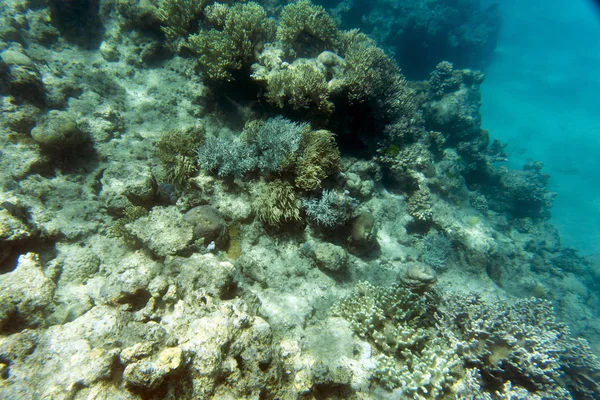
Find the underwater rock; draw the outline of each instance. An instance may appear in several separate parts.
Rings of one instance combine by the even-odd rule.
[[[8,210],[0,209],[0,265],[11,253],[10,249],[21,241],[26,240],[32,237],[32,234],[27,226],[22,221],[11,214]]]
[[[213,241],[218,248],[223,249],[229,240],[226,223],[221,214],[218,210],[210,206],[197,206],[186,212],[183,217],[183,220],[194,226],[194,240],[203,239],[204,246],[208,246]]]
[[[347,268],[348,256],[346,252],[342,247],[326,242],[318,242],[311,240],[304,244],[304,249],[308,249],[307,253],[316,263],[318,267],[324,270],[332,272],[337,272],[345,270]]]
[[[125,225],[126,230],[141,242],[147,248],[157,256],[162,257],[169,255],[174,255],[182,252],[188,248],[193,242],[193,226],[185,220],[176,207],[171,206],[167,207],[156,207],[151,210],[148,216],[142,217],[130,223]]]
[[[89,138],[86,133],[79,128],[75,119],[75,115],[71,113],[62,111],[52,110],[44,117],[38,123],[31,131],[31,135],[34,141],[40,145],[43,149],[58,151],[64,151],[73,148],[86,142]]]
[[[62,399],[73,398],[84,387],[89,387],[110,377],[119,352],[111,346],[115,337],[121,335],[123,327],[128,326],[125,314],[107,306],[97,306],[73,322],[63,325],[53,326],[41,332],[29,354],[21,360],[17,360],[10,365],[10,376],[22,389],[22,397],[9,396],[10,388],[0,387],[0,398],[31,398]]]
[[[375,217],[369,211],[363,211],[353,222],[349,239],[351,250],[357,253],[362,254],[369,252],[377,245],[377,229]]]
[[[416,292],[423,292],[432,288],[437,281],[437,275],[435,271],[432,267],[420,262],[410,262],[402,265],[398,278],[403,285]]]
[[[40,105],[44,103],[44,88],[40,73],[35,63],[26,55],[22,52],[14,49],[9,49],[0,53],[0,90],[4,89],[8,93],[21,101],[27,101]]]
[[[44,324],[44,314],[47,308],[52,304],[54,292],[56,288],[54,283],[43,274],[42,267],[38,255],[33,253],[28,253],[19,257],[16,269],[9,273],[0,276],[0,330],[13,332],[26,328],[38,327]]]
[[[224,299],[234,297],[236,287],[235,276],[235,268],[231,263],[224,261],[219,261],[213,254],[207,254],[203,255],[196,253],[187,258],[178,256],[174,257],[170,257],[165,260],[165,268],[169,275],[173,276],[182,295],[191,294],[199,290],[211,297]]]
[[[111,164],[104,171],[100,180],[102,187],[100,192],[100,196],[104,201],[106,206],[111,212],[120,213],[127,207],[133,203],[137,205],[144,205],[152,202],[156,195],[157,189],[157,185],[151,170],[148,166],[135,164]]]
[[[127,365],[123,373],[124,382],[126,387],[139,389],[152,390],[156,388],[171,374],[177,371],[184,363],[184,357],[181,349],[176,347],[174,348],[166,348],[159,353],[155,360],[149,361],[145,359],[131,364]]]

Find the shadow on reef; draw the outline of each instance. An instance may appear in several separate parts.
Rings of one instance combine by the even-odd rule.
[[[50,7],[55,24],[65,39],[84,48],[91,49],[97,49],[99,46],[104,34],[104,29],[100,18],[99,11],[100,0],[45,0]]]
[[[316,1],[328,8],[342,23],[343,28],[359,28],[374,38],[378,44],[393,54],[404,74],[411,79],[425,79],[428,73],[441,61],[450,61],[458,68],[484,68],[491,58],[495,48],[501,24],[497,3],[482,9],[478,1],[410,0],[391,1],[385,0],[358,0],[351,3],[333,0]]]

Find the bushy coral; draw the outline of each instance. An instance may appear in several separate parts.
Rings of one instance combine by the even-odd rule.
[[[221,5],[218,9],[213,7],[209,16],[216,27],[206,30],[202,30],[196,34],[189,36],[187,45],[191,51],[198,55],[199,64],[209,80],[233,80],[233,72],[249,65],[257,55],[264,43],[270,41],[274,34],[274,22],[268,18],[263,8],[254,1],[242,4],[236,4],[226,9]]]
[[[345,85],[348,91],[348,98],[351,103],[360,103],[367,102],[373,107],[375,111],[387,117],[401,115],[412,115],[417,111],[412,90],[408,88],[407,83],[396,63],[380,48],[376,46],[374,41],[370,39],[365,35],[354,31],[344,33],[344,57],[347,64],[347,69],[345,77]]]
[[[313,104],[317,106],[319,110],[329,113],[333,110],[333,104],[329,98],[329,90],[324,69],[323,70],[318,63],[305,59],[299,59],[270,79],[267,88],[267,99],[271,102],[283,108],[285,99],[295,110],[306,109]]]
[[[208,0],[159,0],[158,4],[157,15],[162,23],[161,28],[167,39],[171,42],[174,49],[178,50],[182,40],[186,38],[191,25],[193,21],[201,12]]]
[[[278,226],[285,222],[300,220],[300,210],[301,202],[298,198],[292,185],[284,181],[278,180],[268,183],[263,183],[258,187],[259,192],[253,204],[256,215],[260,221],[272,226]]]
[[[156,146],[156,153],[158,158],[165,166],[167,170],[166,180],[179,185],[183,184],[197,171],[196,158],[197,149],[204,131],[199,127],[194,127],[184,130],[172,130],[162,135]]]
[[[197,152],[198,164],[204,170],[213,171],[217,170],[219,175],[241,177],[250,171],[259,170],[264,173],[270,173],[279,171],[285,167],[286,163],[290,162],[298,151],[304,134],[310,127],[305,123],[296,123],[279,116],[270,119],[265,122],[249,121],[242,135],[229,138],[209,136]]]
[[[324,8],[314,5],[308,0],[301,0],[285,6],[282,10],[280,17],[276,35],[277,39],[283,43],[287,50],[295,56],[302,57],[314,57],[325,50],[335,50],[339,42],[337,26],[335,22],[327,13]]]
[[[324,190],[320,198],[307,198],[303,199],[303,204],[308,220],[318,225],[330,228],[341,225],[348,221],[352,213],[354,200],[345,194],[340,194],[334,191]]]
[[[303,190],[308,191],[318,190],[321,186],[323,180],[334,174],[338,171],[341,158],[340,152],[336,144],[334,135],[330,132],[326,130],[317,130],[306,133],[303,138],[302,145],[302,151],[299,155],[296,161],[296,173],[295,186]]]

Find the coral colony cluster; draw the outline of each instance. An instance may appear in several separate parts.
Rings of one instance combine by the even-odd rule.
[[[481,127],[480,90],[485,64],[493,50],[500,26],[497,8],[481,9],[478,1],[312,1],[106,0],[5,0],[0,5],[0,399],[600,399],[600,299],[600,271],[573,250],[561,246],[559,234],[549,221],[553,198],[542,163],[531,161],[518,171],[503,166],[506,147]]]

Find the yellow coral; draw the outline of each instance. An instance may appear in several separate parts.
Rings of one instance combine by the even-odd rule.
[[[260,192],[254,203],[255,212],[260,221],[273,226],[277,226],[286,221],[300,220],[300,212],[301,202],[294,191],[293,186],[286,182],[279,180],[266,184],[262,184],[259,188]]]
[[[296,187],[306,191],[312,191],[320,189],[322,180],[338,171],[340,160],[340,152],[337,147],[333,133],[326,130],[309,131],[304,138],[304,151],[298,161],[296,170],[297,176],[295,183]]]

